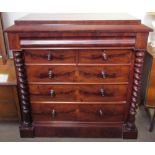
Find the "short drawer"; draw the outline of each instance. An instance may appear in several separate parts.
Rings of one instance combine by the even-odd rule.
[[[125,101],[127,100],[126,96],[127,98],[127,91],[128,85],[110,85],[106,84],[108,85],[81,85],[79,88],[80,99],[78,99],[82,102],[112,102],[121,101]]]
[[[33,121],[38,121],[42,122],[47,121],[93,121],[98,121],[98,122],[102,121],[106,122],[123,121],[124,113],[124,105],[99,105],[95,104],[89,105],[90,104],[85,105],[81,104],[76,105],[70,104],[39,104],[35,103],[37,104],[32,104],[32,109]]]
[[[88,63],[95,64],[112,63],[120,64],[123,63],[129,63],[131,62],[132,50],[122,49],[124,50],[118,49],[108,49],[104,50],[98,49],[94,50],[90,49],[91,50],[87,49],[83,50],[85,49],[81,50],[80,49],[79,56],[79,63]]]
[[[127,66],[121,65],[106,65],[102,66],[81,66],[78,68],[79,72],[79,79],[77,79],[81,82],[128,82],[129,76],[129,72],[130,66],[126,65]]]
[[[78,101],[83,102],[101,102],[122,101],[126,101],[127,91],[127,85],[95,85],[91,84],[87,85],[68,85],[54,84],[52,85],[29,85],[31,102],[32,101],[42,101],[40,102],[48,101],[52,101],[50,102],[57,101],[64,101],[68,102],[70,101],[74,102]]]
[[[50,85],[29,85],[30,95],[31,102],[32,101],[42,101],[40,102],[47,101],[75,101],[77,100],[76,97],[77,90],[75,85],[52,85],[48,84]]]
[[[40,66],[42,65],[33,66],[30,65],[26,66],[27,76],[28,82],[72,82],[76,80],[76,68],[73,66],[61,66],[45,65]]]
[[[36,64],[43,63],[47,64],[60,63],[74,63],[76,62],[75,49],[74,51],[72,50],[64,50],[66,49],[60,50],[34,50],[30,49],[32,50],[25,50],[24,53],[25,59],[25,63]]]

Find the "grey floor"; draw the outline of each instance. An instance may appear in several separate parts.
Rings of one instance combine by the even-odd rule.
[[[12,141],[23,142],[44,142],[114,142],[121,142],[125,141],[134,142],[151,142],[149,141],[154,142],[155,140],[155,128],[152,133],[148,131],[150,121],[143,107],[140,107],[140,108],[138,111],[136,122],[139,132],[138,139],[134,140],[113,139],[101,138],[20,138],[19,135],[18,127],[18,123],[14,122],[14,123],[1,122],[0,125],[0,141],[9,141],[14,142]]]

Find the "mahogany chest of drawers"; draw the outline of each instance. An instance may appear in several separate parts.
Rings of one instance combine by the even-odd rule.
[[[140,20],[134,18],[123,14],[93,14],[41,14],[39,15],[30,15],[19,20],[16,20],[14,25],[7,29],[10,49],[13,51],[18,81],[18,86],[22,119],[20,127],[20,133],[21,137],[105,137],[128,138],[136,138],[138,132],[135,123],[135,117],[140,89],[141,77],[144,56],[145,54],[148,34],[151,29],[141,24]]]

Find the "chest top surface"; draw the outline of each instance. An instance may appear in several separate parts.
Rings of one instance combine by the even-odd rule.
[[[68,14],[70,13],[66,14],[30,14],[20,19],[16,20],[14,25],[10,27],[5,31],[10,32],[37,32],[44,31],[48,32],[53,31],[94,31],[94,30],[110,32],[147,32],[151,31],[151,29],[142,24],[140,20],[134,17],[124,13],[114,13],[116,14],[110,13],[106,13],[102,14],[96,13],[95,14],[89,13],[83,13],[85,14],[80,13],[76,13]]]
[[[48,23],[55,24],[63,24],[68,23],[73,24],[71,23],[77,24],[81,23],[82,24],[95,24],[93,23],[102,24],[113,24],[113,22],[116,24],[140,24],[140,20],[134,17],[124,13],[104,13],[105,14],[97,13],[72,13],[62,14],[58,13],[60,14],[30,14],[20,19],[15,22],[17,24],[50,24]]]

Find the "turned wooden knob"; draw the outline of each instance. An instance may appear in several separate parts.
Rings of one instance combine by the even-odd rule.
[[[102,78],[106,78],[107,77],[107,73],[105,71],[101,71],[101,76]]]
[[[55,109],[52,109],[51,114],[52,118],[55,118],[56,114],[56,113]]]
[[[103,60],[107,60],[108,58],[108,57],[105,51],[102,53],[102,58]]]
[[[54,90],[50,90],[49,94],[50,94],[51,97],[54,97],[56,94]]]
[[[103,110],[101,109],[99,109],[99,115],[102,116],[103,116]]]
[[[105,94],[105,91],[102,87],[100,90],[101,97],[102,95],[104,98]]]
[[[49,70],[48,73],[48,78],[53,78],[54,76],[54,74],[52,70]]]
[[[51,53],[52,52],[49,52],[47,57],[48,61],[50,61],[54,58],[53,57]]]

